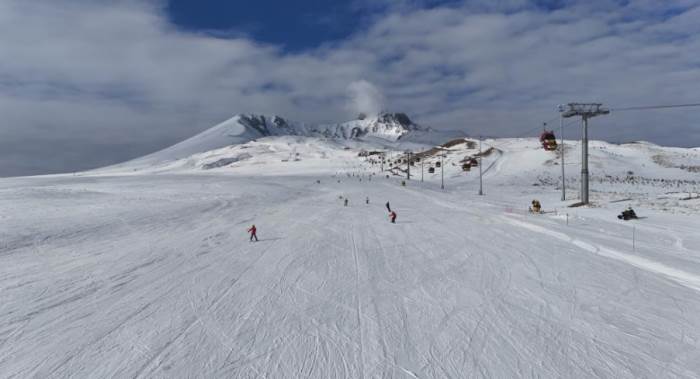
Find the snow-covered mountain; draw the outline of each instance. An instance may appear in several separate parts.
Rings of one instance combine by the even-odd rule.
[[[290,121],[278,116],[238,115],[202,133],[156,153],[118,165],[96,170],[95,174],[215,172],[223,172],[235,175],[284,175],[327,174],[344,170],[350,161],[360,165],[368,163],[359,159],[363,152],[382,151],[386,156],[385,174],[401,177],[406,176],[405,151],[411,151],[421,159],[426,180],[440,180],[442,174],[455,184],[470,185],[479,176],[463,167],[468,160],[478,157],[478,141],[463,136],[455,138],[460,133],[442,132],[415,124],[404,113],[383,113],[373,117],[363,117],[342,123],[314,125]],[[664,147],[645,142],[638,142],[619,145],[601,141],[590,141],[590,172],[594,198],[604,201],[627,198],[658,208],[669,207],[668,192],[684,193],[680,197],[689,197],[698,192],[697,174],[700,170],[700,150]],[[483,140],[483,171],[490,184],[512,186],[544,187],[561,188],[560,151],[544,151],[536,138],[497,138]],[[580,144],[576,141],[566,141],[566,184],[575,192],[579,186]],[[674,212],[700,208],[696,203],[684,203],[679,207],[673,206]],[[378,165],[381,159],[375,157],[371,161]],[[443,160],[443,170],[436,165]],[[417,168],[411,169],[416,176]]]
[[[271,136],[290,135],[328,138],[345,140],[369,138],[379,138],[391,141],[396,141],[412,133],[425,133],[433,130],[415,124],[405,113],[382,113],[374,117],[363,117],[358,119],[336,124],[307,124],[290,121],[278,116],[246,115],[238,115],[233,118],[247,129],[256,132],[261,136]]]
[[[384,113],[371,117],[362,117],[355,120],[332,124],[313,124],[291,121],[276,115],[269,116],[252,114],[239,114],[203,132],[172,146],[131,162],[136,165],[153,164],[185,158],[195,154],[233,145],[243,144],[263,137],[288,136],[313,137],[343,141],[373,141],[379,144],[405,142],[437,143],[448,138],[464,134],[456,131],[439,131],[416,124],[404,113]]]
[[[161,152],[117,166],[96,170],[95,174],[205,173],[245,176],[306,175],[325,175],[349,170],[378,170],[381,161],[380,157],[362,157],[363,153],[379,150],[385,154],[384,174],[399,178],[407,176],[406,150],[411,150],[421,161],[411,169],[413,176],[419,175],[427,181],[440,182],[443,175],[452,186],[470,186],[478,183],[478,166],[468,170],[463,166],[479,156],[479,142],[471,138],[441,139],[439,144],[404,142],[423,133],[425,129],[409,129],[394,140],[376,137],[378,132],[385,132],[392,128],[377,128],[377,120],[359,120],[337,125],[337,131],[362,131],[363,137],[346,136],[322,138],[316,137],[321,129],[305,129],[309,125],[291,124],[278,118],[237,116],[235,123],[221,125]],[[628,199],[634,204],[681,213],[693,212],[700,209],[700,204],[694,198],[699,188],[700,152],[695,149],[664,147],[645,142],[618,145],[602,141],[591,141],[589,145],[592,198],[598,202]],[[561,189],[561,151],[545,151],[537,138],[499,138],[483,140],[482,170],[488,186],[501,186],[533,189],[531,193],[541,193],[543,188]],[[566,141],[566,183],[570,193],[577,197],[580,184],[580,144],[576,141]],[[676,197],[692,199],[677,203]]]

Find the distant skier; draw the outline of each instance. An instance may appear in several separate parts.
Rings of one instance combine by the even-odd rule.
[[[391,223],[395,223],[395,222],[397,215],[394,211],[391,211],[389,215]]]
[[[252,242],[254,238],[257,243],[258,239],[257,234],[256,235],[257,230],[256,226],[253,224],[248,230],[248,231],[250,234],[250,241]]]
[[[366,197],[366,204],[369,204],[370,200],[369,201],[369,197]]]
[[[392,212],[390,207],[390,203],[388,202],[386,203],[386,207],[388,211],[388,212]]]
[[[346,206],[347,208],[348,204],[348,200],[346,197],[344,201],[344,206]]]

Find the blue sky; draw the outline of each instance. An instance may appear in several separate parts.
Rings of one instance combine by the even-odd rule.
[[[262,0],[250,1],[204,0],[200,1],[182,0],[171,0],[167,6],[167,15],[177,27],[192,31],[199,31],[232,35],[244,35],[254,40],[277,45],[289,51],[296,51],[314,48],[323,43],[341,40],[352,34],[356,28],[361,27],[371,13],[364,9],[353,5],[353,2],[319,0],[289,1]]]
[[[474,135],[515,136],[554,117],[559,103],[597,101],[611,107],[700,102],[700,0],[493,0],[489,1],[389,0],[314,1],[132,0],[4,0],[0,2],[0,56],[12,58],[0,61],[0,176],[73,171],[119,162],[158,150],[197,133],[237,113],[277,114],[301,122],[344,121],[369,108],[408,112],[417,122],[440,129],[462,129]],[[616,113],[594,120],[591,137],[616,141],[645,140],[667,145],[700,146],[700,113],[695,109]]]
[[[397,10],[416,9],[431,9],[442,7],[457,6],[463,2],[452,0],[403,1],[375,1],[341,0],[337,1],[319,0],[288,1],[270,0],[242,1],[218,0],[171,0],[167,2],[167,17],[179,28],[190,31],[209,33],[220,36],[244,36],[257,41],[276,45],[289,52],[294,52],[316,48],[325,43],[331,43],[343,40],[370,24],[372,20]],[[562,0],[539,0],[520,4],[514,7],[521,8],[530,7],[547,10],[561,9],[569,2]]]

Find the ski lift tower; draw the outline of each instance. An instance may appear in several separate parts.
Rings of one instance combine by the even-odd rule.
[[[580,205],[585,205],[589,203],[589,182],[588,159],[588,119],[597,116],[611,113],[608,109],[602,108],[602,104],[598,103],[567,103],[568,110],[564,110],[561,117],[568,118],[576,116],[581,116],[583,121],[582,147],[581,150],[581,200]]]
[[[441,152],[439,155],[440,159],[441,177],[441,189],[445,190],[444,189],[444,160],[447,156],[446,152],[449,150],[441,146],[438,146],[437,149]]]
[[[410,168],[411,156],[412,152],[409,150],[408,149],[405,153],[406,155],[407,173],[407,180],[410,180],[411,175],[410,172]]]

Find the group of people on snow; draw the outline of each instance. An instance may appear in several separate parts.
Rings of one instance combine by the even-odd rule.
[[[395,212],[391,209],[390,204],[388,201],[385,205],[389,213],[389,218],[391,223],[395,223],[397,216],[396,212]],[[349,201],[347,197],[339,196],[344,199],[344,206],[348,206]],[[366,197],[365,202],[368,206],[370,204],[370,200],[369,197]]]
[[[618,214],[618,219],[625,220],[636,219],[638,218],[634,210],[630,207],[629,207],[619,215]],[[529,206],[529,211],[533,213],[542,213],[542,209],[541,204],[538,200],[533,200],[530,207]],[[389,218],[390,222],[395,224],[397,216],[396,212],[391,209],[389,201],[385,205],[389,214]],[[258,241],[257,233],[257,229],[255,225],[253,225],[248,229],[248,233],[250,233],[250,239],[251,243],[253,240]],[[344,206],[347,207],[349,202],[348,198],[344,196]],[[371,203],[369,197],[366,197],[365,203],[367,204]]]
[[[250,242],[256,241],[255,242],[259,241],[257,235],[257,227],[253,224],[247,231],[250,235]],[[397,216],[396,212],[391,209],[389,201],[385,205],[389,213],[389,218],[390,222],[395,224]],[[346,196],[343,203],[346,208],[349,202],[348,198]],[[370,203],[369,197],[366,197],[366,204]]]

